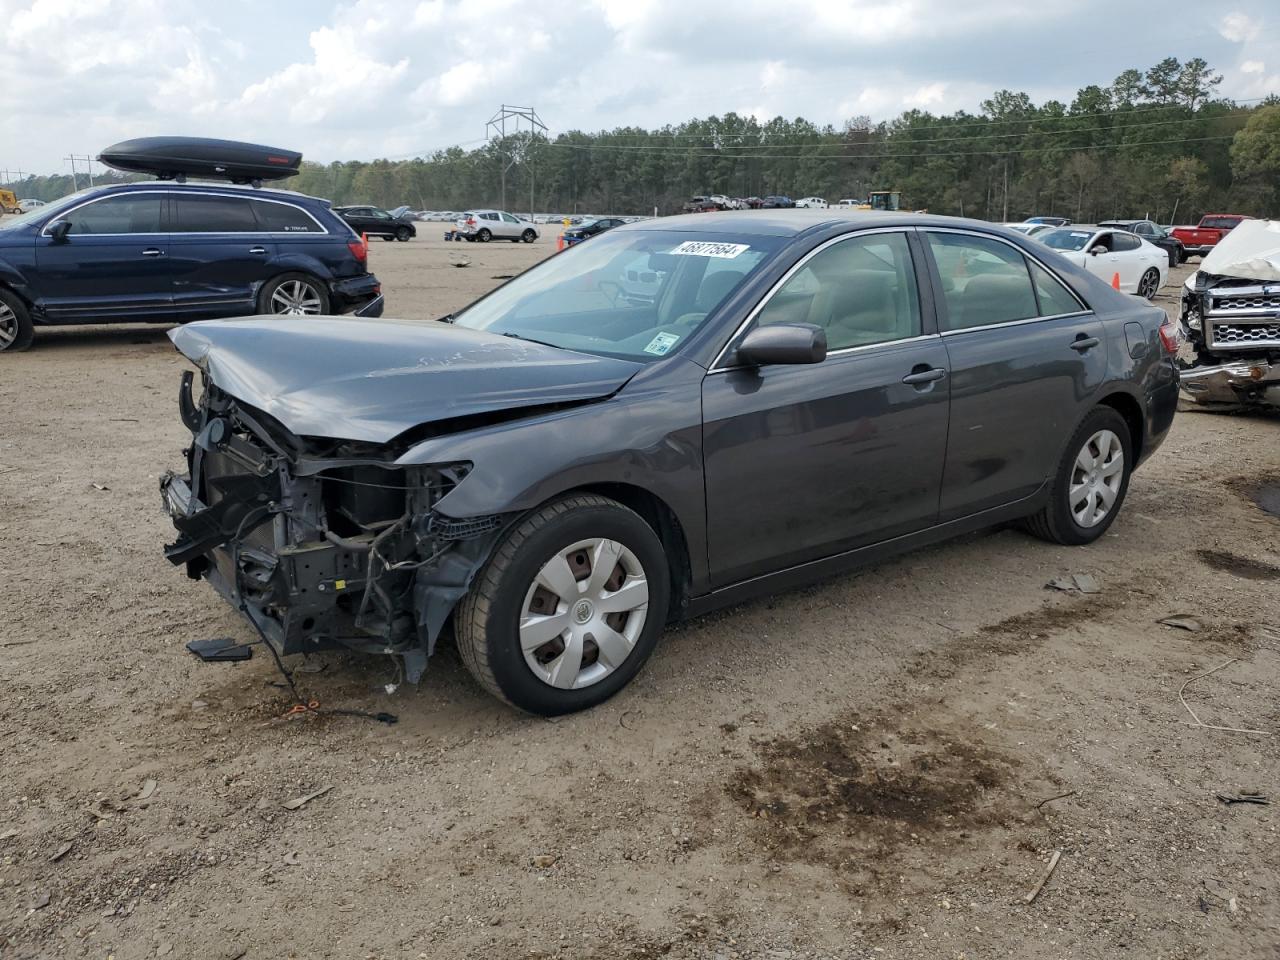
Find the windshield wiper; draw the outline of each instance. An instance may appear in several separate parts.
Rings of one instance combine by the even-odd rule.
[[[504,332],[500,335],[511,338],[559,349],[564,349],[560,345],[537,339],[525,336],[512,332]]]

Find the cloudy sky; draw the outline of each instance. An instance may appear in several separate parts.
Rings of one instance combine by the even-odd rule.
[[[999,87],[1027,91],[1037,100],[1069,97],[1087,82],[1105,84],[1126,67],[1147,67],[1167,55],[1204,58],[1225,75],[1221,93],[1241,100],[1280,92],[1280,4],[1273,0],[1225,0],[1222,4],[1176,0],[896,0],[245,0],[0,0],[0,169],[67,173],[67,154],[93,154],[121,138],[161,134],[217,136],[299,149],[313,161],[409,156],[454,144],[473,145],[484,138],[486,121],[501,102],[534,105],[553,132],[630,124],[653,125],[733,110],[766,118],[779,114],[838,124],[852,114],[887,119],[908,108],[977,110],[979,101]]]

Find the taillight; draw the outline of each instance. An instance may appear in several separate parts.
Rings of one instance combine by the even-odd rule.
[[[357,240],[353,240],[348,243],[348,249],[358,262],[364,263],[367,262],[368,252],[367,247],[363,241]]]
[[[1173,356],[1177,354],[1179,345],[1179,335],[1176,327],[1171,320],[1166,320],[1159,329],[1159,334],[1164,350],[1168,355]]]
[[[474,218],[469,218],[466,222],[468,226],[475,226],[477,222]]]

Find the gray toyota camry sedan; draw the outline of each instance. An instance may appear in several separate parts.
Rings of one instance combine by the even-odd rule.
[[[1103,536],[1121,508],[1131,474],[1164,439],[1175,413],[1175,331],[1159,308],[1113,289],[1029,238],[986,223],[938,217],[791,210],[670,217],[623,226],[540,263],[455,315],[430,322],[299,316],[199,322],[171,331],[176,346],[200,371],[180,385],[180,414],[193,435],[184,472],[165,475],[161,491],[178,533],[166,556],[218,590],[280,654],[342,647],[399,657],[409,681],[418,681],[446,624],[475,679],[499,698],[535,714],[559,714],[596,705],[629,683],[650,656],[666,623],[997,523],[1019,520],[1032,535],[1060,544],[1085,545]]]

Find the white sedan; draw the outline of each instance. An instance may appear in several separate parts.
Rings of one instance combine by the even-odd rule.
[[[1120,290],[1152,299],[1167,280],[1169,261],[1167,252],[1135,235],[1121,230],[1104,229],[1096,226],[1074,224],[1037,234],[1035,239],[1107,282],[1119,286]]]

